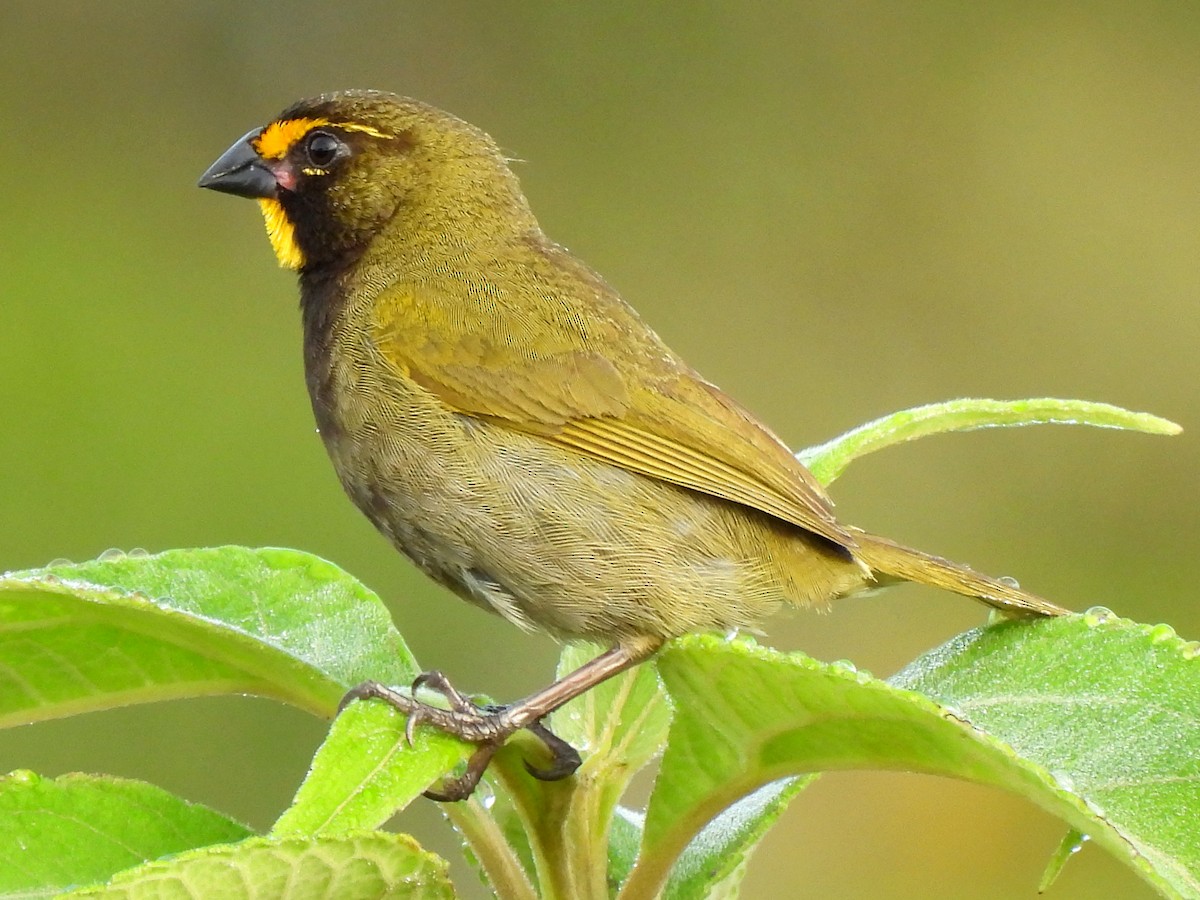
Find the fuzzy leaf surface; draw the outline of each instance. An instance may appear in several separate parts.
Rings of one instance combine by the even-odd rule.
[[[184,801],[155,786],[131,780],[74,773],[50,779],[23,770],[0,778],[0,897],[48,897],[73,886],[107,879],[117,872],[158,857],[203,846],[241,840],[252,834],[246,827],[206,807]]]
[[[684,637],[659,656],[659,671],[676,708],[671,738],[647,812],[642,852],[626,886],[631,897],[649,895],[666,882],[671,864],[716,814],[755,789],[785,777],[829,770],[892,769],[956,777],[1009,790],[1050,811],[1112,852],[1168,896],[1200,897],[1200,846],[1194,838],[1200,803],[1200,674],[1195,645],[1182,642],[1170,632],[1090,614],[1035,622],[1008,622],[969,632],[914,663],[889,684],[845,665],[822,664],[799,654],[782,654],[745,641],[731,643],[709,636]]]
[[[1150,414],[1130,411],[1113,405],[1088,401],[1048,398],[1008,401],[968,398],[927,405],[897,412],[869,422],[823,444],[798,452],[797,456],[823,485],[829,485],[857,458],[884,448],[934,434],[977,430],[985,428],[1056,424],[1086,425],[1164,435],[1179,434],[1180,425]]]
[[[381,831],[311,838],[289,837],[256,837],[234,844],[208,847],[134,867],[113,877],[106,885],[75,890],[62,896],[102,900],[196,900],[219,897],[223,900],[318,900],[325,897],[341,900],[446,900],[455,896],[442,859],[421,849],[411,837]]]
[[[471,746],[430,728],[417,728],[411,748],[405,738],[405,719],[396,709],[382,702],[357,702],[350,704],[335,720],[292,804],[274,826],[273,835],[338,834],[380,827],[443,774],[470,756]]]
[[[417,668],[379,598],[335,565],[308,554],[290,550],[223,547],[148,554],[106,554],[95,561],[0,574],[0,727],[152,700],[237,692],[277,698],[323,716],[331,716],[346,689],[367,678],[406,684]]]

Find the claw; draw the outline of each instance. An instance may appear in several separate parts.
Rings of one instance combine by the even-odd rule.
[[[426,705],[415,701],[416,693],[424,687],[441,694],[448,702],[453,710],[460,713],[468,713],[473,710],[473,705],[455,689],[443,673],[438,670],[431,670],[419,674],[412,683],[410,690],[414,700],[413,709],[408,713],[405,725],[405,738],[411,748],[414,744],[414,734],[416,726],[428,720]]]
[[[352,688],[344,695],[339,703],[337,711],[340,715],[353,701],[361,699],[368,699],[379,696],[379,691],[388,690],[378,681],[365,681]]]
[[[415,726],[420,723],[422,717],[419,709],[415,709],[407,715],[404,730],[406,743],[410,748],[414,746],[415,738]]]
[[[426,705],[403,695],[377,681],[366,681],[355,686],[346,693],[340,702],[338,708],[339,715],[352,701],[363,699],[381,699],[406,715],[405,737],[410,748],[414,741],[414,730],[417,725],[427,720]]]
[[[469,758],[464,774],[446,779],[442,782],[441,790],[428,789],[422,793],[426,798],[439,802],[457,802],[469,798],[478,785],[492,758],[502,744],[484,744]]]
[[[419,689],[426,688],[442,695],[447,701],[452,709],[457,712],[470,715],[477,714],[480,708],[455,688],[446,676],[438,670],[431,670],[422,673],[417,676],[412,685],[412,691],[414,696]]]
[[[406,715],[404,734],[408,745],[413,746],[416,726],[427,723],[447,733],[477,745],[462,775],[445,780],[439,789],[426,791],[425,796],[443,803],[464,800],[473,793],[496,752],[513,733],[524,727],[543,742],[553,757],[551,765],[543,769],[526,762],[526,768],[533,777],[548,781],[566,778],[578,769],[582,759],[570,744],[553,734],[539,719],[525,724],[513,724],[509,707],[497,706],[481,707],[457,690],[441,672],[431,671],[419,675],[413,682],[410,695],[373,681],[365,682],[348,691],[339,707],[339,711],[356,699],[381,699]],[[437,692],[446,699],[450,709],[432,706],[414,698],[421,687]]]
[[[574,747],[548,729],[539,719],[525,728],[540,739],[554,757],[550,766],[546,768],[535,767],[527,759],[524,764],[527,771],[533,777],[543,781],[557,781],[573,775],[582,763],[580,755]]]

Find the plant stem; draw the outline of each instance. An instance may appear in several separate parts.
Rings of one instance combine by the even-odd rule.
[[[448,817],[469,845],[476,857],[497,897],[503,900],[538,900],[538,895],[512,848],[505,839],[496,821],[475,797],[464,803],[448,805],[446,811]]]

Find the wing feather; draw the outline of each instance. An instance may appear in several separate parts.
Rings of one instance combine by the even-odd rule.
[[[855,545],[854,538],[835,522],[830,505],[818,487],[814,490],[805,482],[793,477],[777,487],[762,477],[770,465],[764,460],[760,471],[751,471],[713,455],[711,451],[647,430],[629,419],[585,418],[573,420],[547,437],[560,444],[638,472],[757,509],[816,533],[849,549]]]
[[[679,360],[609,287],[560,248],[542,251],[556,264],[522,287],[518,283],[527,265],[512,273],[518,284],[507,293],[497,288],[498,278],[474,286],[472,272],[445,273],[441,284],[425,282],[392,285],[376,302],[372,338],[384,359],[454,410],[546,437],[559,445],[637,473],[754,508],[819,535],[850,551],[857,545],[854,536],[835,521],[830,500],[812,476],[764,425]],[[523,315],[511,298],[540,290],[539,302]],[[563,266],[574,267],[568,290],[554,289],[554,277],[565,278]],[[593,293],[584,301],[578,299],[580,280],[591,277]]]

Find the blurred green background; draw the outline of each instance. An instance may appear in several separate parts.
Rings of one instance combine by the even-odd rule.
[[[547,682],[557,648],[473,609],[420,579],[345,500],[315,435],[302,379],[294,277],[276,268],[254,206],[194,189],[198,174],[236,138],[301,96],[348,86],[398,90],[444,107],[491,132],[511,156],[547,232],[595,265],[687,359],[799,446],[818,442],[886,411],[949,397],[1058,395],[1103,400],[1172,417],[1190,430],[1177,439],[1053,427],[932,439],[859,462],[833,490],[845,520],[1003,575],[1075,609],[1096,604],[1200,638],[1196,561],[1200,347],[1200,5],[1110,2],[664,4],[620,3],[73,3],[9,0],[0,9],[3,143],[0,316],[0,569],[91,557],[112,546],[152,549],[232,543],[302,547],[336,561],[384,595],[418,657],[467,688],[515,698]],[[1022,802],[984,789],[909,774],[830,775],[798,800],[755,858],[745,896],[1029,897],[1063,826]],[[262,700],[230,698],[134,708],[0,733],[0,769],[107,771],[147,779],[265,828],[288,801],[326,725]],[[847,657],[881,675],[984,618],[980,607],[929,590],[907,588],[839,606],[831,615],[797,614],[770,623],[770,642],[826,659]],[[1137,880],[1093,848],[1070,864],[1049,897],[1149,897]],[[455,844],[430,803],[399,818],[431,846],[452,855]]]

